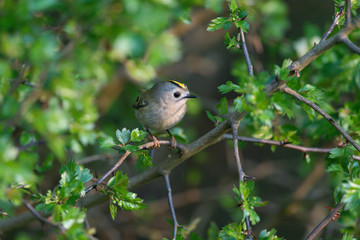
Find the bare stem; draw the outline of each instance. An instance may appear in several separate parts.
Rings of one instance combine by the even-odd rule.
[[[326,39],[331,32],[332,32],[334,28],[338,23],[339,18],[344,14],[343,9],[345,8],[341,7],[339,12],[337,13],[335,13],[335,17],[333,22],[330,27],[328,31],[326,32],[325,33],[321,39],[320,42],[326,40]]]
[[[242,168],[242,167],[239,154],[238,143],[238,135],[237,131],[238,131],[239,124],[235,123],[233,123],[232,126],[232,137],[233,141],[234,155],[237,165],[239,175],[239,179],[240,181],[244,181],[245,177],[245,174]]]
[[[309,100],[298,93],[287,86],[286,85],[280,89],[282,91],[290,95],[309,106],[317,112],[332,124],[345,139],[349,142],[360,152],[360,146],[355,142],[353,138],[352,138],[347,134],[345,130],[340,127],[331,116],[324,111],[314,103]]]
[[[345,11],[346,11],[345,18],[345,23],[346,25],[351,23],[351,0],[346,0]]]
[[[96,186],[103,182],[108,176],[117,170],[124,161],[131,153],[130,151],[125,151],[125,152],[120,158],[116,164],[107,172],[93,185],[87,188],[85,191],[86,194],[93,189],[97,187]],[[139,149],[148,149],[154,146],[155,146],[155,142],[152,141],[145,144],[139,146]],[[157,142],[166,145],[171,144],[171,141],[161,140]],[[180,144],[176,146],[181,150],[185,149],[184,148],[183,145]]]
[[[236,123],[232,123],[232,135],[234,152],[234,156],[236,160],[238,170],[239,174],[239,178],[240,182],[244,182],[245,180],[245,176],[246,176],[243,170],[240,159],[238,145],[238,132],[239,122],[234,122]],[[248,238],[252,240],[252,234],[251,227],[249,219],[249,217],[246,217],[246,224],[247,228]]]
[[[325,227],[344,205],[344,203],[340,203],[322,220],[321,222],[306,238],[305,240],[310,240],[314,239],[319,232]]]
[[[167,189],[168,197],[168,201],[170,210],[172,215],[173,223],[173,240],[175,240],[176,239],[178,223],[177,221],[174,207],[172,197],[171,185],[170,184],[169,173],[165,173],[164,176],[165,181]]]
[[[351,41],[348,37],[345,37],[341,39],[341,42],[345,44],[349,49],[355,53],[360,55],[360,48]]]
[[[23,199],[23,202],[25,206],[31,213],[36,218],[41,222],[49,225],[59,229],[63,234],[66,231],[64,227],[61,225],[56,224],[43,217],[39,212],[37,212],[27,200]]]
[[[240,34],[241,46],[243,50],[246,62],[249,75],[254,76],[253,72],[253,68],[249,54],[247,48],[246,44],[245,39],[244,33],[240,27]]]

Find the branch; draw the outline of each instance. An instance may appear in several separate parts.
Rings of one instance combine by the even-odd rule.
[[[328,39],[320,42],[317,44],[312,48],[304,55],[297,60],[293,62],[292,63],[289,67],[289,71],[290,70],[292,75],[293,75],[299,72],[303,69],[318,57],[323,54],[323,53],[337,44],[341,42],[341,39],[346,38],[349,34],[360,26],[360,16],[359,16],[354,19],[350,23],[343,26],[335,35]]]
[[[241,28],[239,28],[240,30],[240,35],[241,47],[243,50],[247,66],[249,75],[253,77],[254,76],[253,72],[253,68],[248,51],[247,52],[247,47],[246,45],[244,33]]]
[[[244,181],[245,177],[245,174],[242,168],[242,167],[239,154],[238,143],[238,130],[239,124],[235,123],[233,123],[232,126],[232,136],[234,152],[234,156],[236,161],[239,174],[239,179],[240,181]]]
[[[174,207],[172,197],[171,185],[170,184],[169,173],[165,173],[164,176],[165,181],[168,195],[168,202],[172,217],[173,221],[173,240],[175,240],[176,239],[178,223],[177,221]]]
[[[263,144],[278,146],[285,148],[293,149],[296,150],[300,151],[304,153],[311,153],[309,152],[316,153],[328,153],[334,148],[327,148],[311,147],[307,147],[299,145],[291,144],[283,141],[279,141],[263,139],[248,137],[238,136],[237,139],[242,142],[256,143]],[[226,140],[233,140],[233,136],[229,134],[225,134],[223,138]],[[360,156],[354,155],[353,154],[352,158],[360,162]]]
[[[345,25],[350,24],[351,24],[351,0],[346,0],[345,11],[346,11],[345,18]]]
[[[334,20],[329,29],[323,36],[320,41],[320,42],[324,41],[333,30],[334,28],[338,23],[339,18],[344,14],[343,10],[344,8],[345,7],[341,6],[338,13],[335,13],[335,17]]]
[[[22,64],[18,62],[17,65],[19,70],[19,74],[17,78],[12,81],[11,86],[7,94],[8,96],[12,95],[20,85],[21,84],[25,81],[24,80],[25,73],[28,67],[26,64]]]
[[[349,142],[360,152],[360,146],[347,134],[345,130],[340,127],[331,116],[324,111],[314,103],[304,97],[298,93],[287,86],[286,85],[280,89],[281,91],[286,93],[290,95],[309,106],[317,112],[332,124],[345,139]]]
[[[116,171],[127,157],[131,155],[132,152],[131,152],[127,150],[120,158],[116,164],[107,172],[93,185],[87,188],[85,192],[86,194],[93,189],[97,187],[96,186],[103,182],[109,175]],[[144,149],[148,149],[155,146],[155,142],[149,142],[139,146],[139,150]],[[158,141],[159,144],[172,144],[171,141],[163,140]],[[180,144],[176,146],[178,148],[183,151],[184,151],[185,147],[181,144]]]
[[[41,222],[49,225],[59,229],[63,234],[66,230],[62,225],[59,225],[54,223],[43,217],[40,213],[35,210],[27,200],[23,199],[23,202],[25,206],[30,212],[33,216]]]
[[[338,212],[344,205],[344,203],[339,203],[321,222],[306,238],[305,240],[310,240],[314,239],[317,234],[325,227]]]
[[[33,141],[33,140],[29,143],[19,147],[20,152],[21,151],[26,150],[26,149],[34,146],[38,146],[41,145],[46,144],[46,141],[45,140]]]
[[[360,48],[351,41],[348,37],[345,37],[341,39],[341,42],[345,44],[349,49],[355,53],[360,55]]]

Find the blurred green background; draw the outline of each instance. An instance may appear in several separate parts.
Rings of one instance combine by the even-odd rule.
[[[30,184],[32,191],[44,192],[58,185],[60,165],[73,158],[82,163],[86,157],[104,153],[104,159],[84,164],[95,174],[101,175],[107,171],[117,159],[117,153],[99,148],[98,139],[107,135],[114,136],[116,129],[141,127],[136,120],[131,106],[142,89],[149,88],[158,80],[175,79],[185,83],[200,99],[188,102],[188,113],[180,125],[189,141],[193,141],[213,128],[213,123],[207,118],[205,110],[214,112],[221,96],[216,87],[230,80],[236,82],[236,71],[246,71],[241,51],[227,50],[223,43],[223,31],[207,32],[206,28],[212,18],[227,15],[226,0],[154,0],[150,1],[134,0],[47,0],[25,1],[2,0],[0,4],[0,182],[0,198],[9,197],[8,185],[14,182]],[[243,167],[247,174],[256,178],[256,194],[270,203],[258,211],[262,220],[253,230],[277,228],[279,235],[287,239],[302,239],[329,211],[322,206],[333,204],[333,195],[323,161],[325,155],[312,155],[313,162],[306,163],[303,154],[295,151],[277,148],[274,153],[268,146],[240,144]],[[281,65],[285,58],[296,59],[306,52],[331,24],[334,6],[332,1],[260,0],[238,0],[239,5],[248,8],[250,29],[246,36],[249,51],[256,73],[273,69],[274,64]],[[240,211],[233,209],[235,203],[231,193],[233,185],[237,183],[237,174],[231,143],[222,142],[199,153],[176,168],[170,176],[178,221],[184,225],[199,219],[195,232],[204,237],[211,221],[220,226],[239,219]],[[163,179],[158,179],[134,191],[149,205],[146,209],[134,212],[120,212],[113,222],[106,202],[88,210],[88,223],[95,228],[98,239],[158,239],[171,236],[171,226],[166,220],[171,218]],[[40,223],[34,222],[13,232],[3,234],[2,239],[57,239],[54,229],[43,230]],[[21,205],[21,195],[11,196],[12,203],[1,199],[0,206],[12,215],[26,211]],[[141,171],[141,167],[133,156],[120,168],[130,176]],[[166,157],[169,151],[164,147],[155,151],[155,163]],[[311,77],[311,70],[302,75],[325,87],[331,85],[328,81]],[[315,143],[328,144],[324,138],[304,140],[304,145]],[[248,136],[251,129],[242,124],[239,135]],[[338,224],[332,224],[324,235],[331,234]],[[322,130],[336,136],[330,127]],[[231,28],[229,33],[236,34],[236,29]],[[305,132],[299,139],[307,137]],[[234,95],[226,95],[230,100]],[[339,52],[345,49],[338,47]]]

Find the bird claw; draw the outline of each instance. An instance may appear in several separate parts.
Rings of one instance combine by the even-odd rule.
[[[171,135],[171,144],[169,148],[171,149],[169,150],[173,150],[177,147],[177,143],[175,137]]]
[[[152,141],[153,139],[154,144],[152,148],[153,149],[161,147],[160,146],[160,144],[156,137],[152,136]]]

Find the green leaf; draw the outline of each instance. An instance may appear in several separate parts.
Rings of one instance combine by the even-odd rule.
[[[112,137],[106,137],[108,138],[102,139],[100,141],[100,148],[110,148],[116,145]]]
[[[223,97],[222,99],[221,97],[220,104],[219,103],[216,107],[218,111],[219,115],[227,114],[228,112],[227,100],[226,97]]]
[[[131,131],[131,135],[130,140],[136,142],[141,141],[146,137],[147,133],[148,132],[140,130],[137,128]]]
[[[350,210],[356,212],[360,212],[360,200],[359,202],[360,196],[360,179],[358,178],[351,181],[349,180],[348,182],[343,184],[343,191],[342,189],[343,194],[343,198],[342,200],[345,204],[345,210]]]
[[[343,169],[340,164],[331,164],[326,170],[326,172],[341,173],[343,173]]]
[[[215,116],[213,115],[208,111],[206,111],[208,118],[216,125],[224,121],[226,119],[223,117]]]
[[[243,91],[240,86],[239,86],[235,84],[230,81],[227,81],[225,85],[223,84],[218,87],[219,91],[223,94],[233,91],[237,92],[238,93],[243,93]]]
[[[134,145],[124,145],[126,146],[122,146],[122,149],[127,150],[125,151],[135,152],[139,150],[139,147]]]
[[[118,201],[118,205],[124,210],[126,211],[130,211],[137,210],[145,208],[145,204],[141,203],[144,201],[141,199],[136,197],[138,196],[134,193],[129,192]]]
[[[245,236],[242,231],[241,223],[237,224],[238,223],[232,223],[223,227],[218,236],[221,240],[241,240],[245,239]]]
[[[236,27],[239,28],[245,33],[250,29],[250,24],[249,26],[248,22],[244,21],[236,21],[235,24]]]
[[[111,202],[110,205],[110,213],[113,220],[115,220],[115,219],[117,212],[117,206]]]
[[[357,239],[353,237],[353,235],[347,232],[343,235],[342,240],[357,240]]]
[[[224,17],[218,17],[216,18],[211,20],[211,22],[208,27],[207,30],[208,31],[214,31],[219,29],[225,26],[225,24],[228,29],[229,27],[229,22],[231,25],[231,23],[228,18]]]
[[[115,190],[120,192],[127,189],[129,181],[127,175],[123,174],[119,171],[117,171],[114,177],[113,177],[108,181],[107,186]]]
[[[274,229],[270,229],[272,230],[268,231],[265,229],[261,231],[258,237],[258,240],[282,240],[283,238],[276,236],[276,230]]]
[[[231,3],[229,4],[229,8],[231,12],[235,12],[235,9],[236,11],[238,7],[237,2],[237,0],[231,0]]]
[[[152,161],[152,159],[148,153],[149,152],[144,152],[140,155],[139,156],[139,161],[143,161],[142,162],[146,167],[150,167],[153,166]]]
[[[209,119],[215,124],[216,124],[216,122],[215,117],[209,112],[211,111],[206,110],[206,113]]]
[[[122,145],[125,145],[130,139],[131,135],[130,131],[125,128],[124,128],[120,131],[118,128],[116,131],[116,136],[118,140],[119,140]]]
[[[242,110],[242,97],[238,97],[234,100],[233,104],[236,111],[241,112]]]
[[[229,32],[226,32],[224,36],[224,43],[227,48],[227,49],[231,49],[230,48],[238,45],[238,42],[235,36],[231,37],[230,36]]]
[[[217,223],[211,222],[207,232],[207,239],[210,240],[217,240],[217,235],[218,237],[219,230],[216,224]]]

